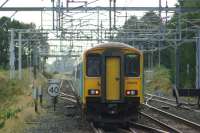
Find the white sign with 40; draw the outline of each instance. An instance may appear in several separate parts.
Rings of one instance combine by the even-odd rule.
[[[60,88],[59,88],[58,84],[50,84],[48,88],[48,91],[49,95],[55,97],[59,95]]]

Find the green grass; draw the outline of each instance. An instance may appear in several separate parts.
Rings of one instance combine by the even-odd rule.
[[[15,117],[17,113],[21,111],[21,108],[17,107],[13,107],[12,105],[16,102],[17,96],[24,95],[27,91],[30,83],[31,82],[27,80],[27,73],[24,69],[24,79],[20,80],[9,80],[9,72],[4,70],[0,70],[0,106],[0,128],[3,128],[6,120]]]
[[[16,117],[16,115],[17,113],[22,111],[22,109],[18,107],[16,108],[5,108],[0,110],[0,119],[3,121],[7,121],[5,120],[10,119]]]
[[[170,71],[166,68],[164,66],[160,66],[160,67],[157,66],[153,69],[152,78],[148,83],[146,81],[145,86],[145,92],[154,93],[158,92],[164,95],[168,95],[171,94],[172,82],[171,84],[170,75]]]
[[[23,70],[23,74],[24,78],[21,80],[10,80],[9,77],[9,72],[4,70],[0,70],[0,128],[3,128],[6,120],[17,116],[15,115],[22,110],[20,107],[15,107],[15,103],[17,102],[17,97],[20,96],[24,95],[28,92],[30,91],[30,86],[29,88],[30,82],[28,76],[28,72],[27,70]]]
[[[0,104],[2,105],[6,105],[7,104],[12,103],[13,100],[15,100],[16,96],[21,95],[23,95],[25,93],[29,86],[30,82],[26,80],[28,79],[26,78],[25,78],[22,80],[9,80],[8,74],[9,73],[1,70],[0,73]],[[3,107],[1,105],[0,109]]]
[[[1,70],[0,68],[0,133],[9,132],[10,132],[10,130],[17,132],[15,133],[20,133],[24,126],[24,121],[28,121],[31,117],[35,117],[36,113],[35,114],[34,109],[32,95],[32,88],[31,88],[33,81],[29,77],[33,78],[32,73],[30,77],[30,74],[28,69],[23,70],[22,75],[23,73],[23,79],[21,80],[10,80],[9,77],[9,71]],[[35,81],[36,87],[43,86],[41,87],[46,88],[46,82],[47,82],[43,75],[39,74],[37,76],[37,80]],[[16,73],[16,79],[17,77],[17,71]]]

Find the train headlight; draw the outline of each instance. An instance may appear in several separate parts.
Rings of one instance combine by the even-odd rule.
[[[134,96],[138,94],[138,91],[136,90],[126,90],[126,95],[129,96]]]
[[[89,91],[88,89],[88,94],[91,95],[99,95],[100,94],[100,90],[94,89],[90,89]]]

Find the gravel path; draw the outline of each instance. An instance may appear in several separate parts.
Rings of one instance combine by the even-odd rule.
[[[63,100],[59,98],[56,107],[56,111],[54,112],[53,108],[52,99],[46,92],[44,98],[47,102],[43,107],[42,107],[45,113],[42,113],[36,120],[32,120],[28,122],[27,123],[28,126],[27,127],[24,131],[24,133],[90,133],[91,131],[90,127],[88,126],[89,124],[80,117],[80,111],[78,111],[76,104],[73,103],[69,101]],[[64,81],[62,86],[61,91],[70,94],[72,94],[70,87],[67,81]]]

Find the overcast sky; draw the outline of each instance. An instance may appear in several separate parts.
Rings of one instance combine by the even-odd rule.
[[[51,4],[51,0],[9,0],[9,2],[5,5],[8,6],[30,6],[28,7],[33,6],[50,6]],[[120,6],[154,6],[158,5],[158,1],[160,0],[115,0],[117,1],[117,5]],[[93,3],[93,4],[90,5],[94,6],[93,5],[97,6],[96,5],[100,6],[105,5],[103,6],[109,5],[109,0],[98,0],[98,1]],[[167,0],[169,6],[173,6],[176,2],[178,0]],[[166,3],[166,0],[161,0],[163,5]],[[1,4],[2,3],[7,0],[0,0]],[[92,2],[97,0],[87,0],[89,2]],[[60,0],[63,1],[65,4],[66,0],[65,0]],[[86,1],[86,0],[78,0],[79,1]],[[102,5],[97,5],[100,4]],[[77,1],[75,0],[73,0],[75,1]]]
[[[52,5],[51,0],[9,0],[9,2],[4,6],[7,7],[49,7]],[[117,6],[122,7],[126,6],[139,7],[146,7],[144,6],[151,7],[158,7],[159,3],[159,0],[116,0],[117,2]],[[30,23],[32,22],[36,24],[39,29],[41,22],[41,13],[39,12],[17,12],[17,13],[13,18],[25,23]],[[43,22],[47,23],[48,26],[49,24],[51,29],[52,27],[52,16],[51,12],[44,12],[43,20],[44,19],[45,21]],[[109,0],[100,0],[96,2],[89,5],[87,6],[94,6],[92,7],[99,6],[109,6]],[[14,13],[12,12],[0,12],[0,17],[5,16],[10,16]],[[177,2],[177,0],[168,0],[168,6],[170,7],[174,6]],[[133,13],[128,15],[134,15],[141,16],[145,14],[143,13],[139,12],[130,12]],[[116,20],[122,24],[126,21],[121,18],[120,18]],[[77,4],[71,4],[68,6],[79,6],[83,4],[81,3]],[[47,61],[47,62],[51,64],[55,59],[51,58]],[[162,0],[162,6],[165,7],[166,1],[167,0]],[[7,0],[0,0],[0,5],[5,1]],[[97,0],[87,0],[89,3]],[[64,5],[66,5],[66,0],[60,0],[63,1]],[[80,16],[81,15],[76,15],[75,18],[79,18]],[[97,17],[95,16],[89,16],[92,17],[93,19]],[[48,42],[51,43],[56,44],[56,42]],[[83,0],[78,0],[79,1],[85,1]],[[88,16],[87,19],[90,19]],[[74,0],[74,1],[78,1],[76,0]],[[87,43],[86,47],[88,45]],[[125,12],[122,14],[123,15]],[[107,18],[108,20],[108,15]],[[102,19],[104,18],[99,18]]]
[[[51,2],[51,0],[9,0],[5,7],[48,7],[52,5]],[[40,24],[40,12],[18,12],[13,18],[21,21],[24,22],[28,23],[32,22],[37,24],[38,27]],[[137,6],[135,7],[142,6],[158,6],[158,4],[159,0],[116,0],[117,2],[117,6]],[[93,3],[87,6],[108,6],[109,4],[109,0],[98,0],[98,1]],[[13,12],[0,12],[0,17],[3,16],[11,16]],[[168,6],[174,6],[177,1],[178,0],[167,0],[168,2]],[[165,6],[166,0],[162,0],[162,6]],[[80,4],[73,5],[75,4],[70,4],[70,6],[77,6],[82,5],[80,2]],[[0,5],[5,1],[7,0],[0,0]],[[67,0],[61,0],[64,4],[65,6],[66,1]],[[95,1],[97,0],[88,0],[86,1],[91,2]],[[48,13],[46,14],[50,19],[51,14],[48,15]],[[81,1],[85,1],[83,0],[78,0]],[[77,0],[73,0],[75,1]]]

